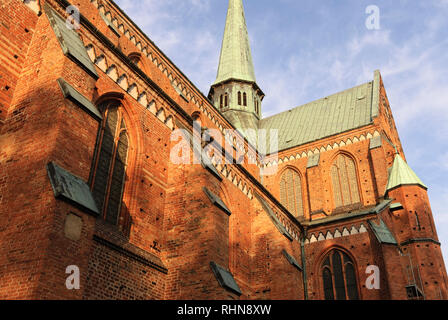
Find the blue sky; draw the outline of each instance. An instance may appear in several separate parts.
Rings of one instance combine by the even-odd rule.
[[[408,163],[429,188],[429,196],[445,259],[448,263],[448,111],[448,0],[274,0],[244,0],[245,12],[251,43],[257,81],[266,95],[263,104],[263,115],[268,116],[372,80],[374,70],[380,68]],[[215,80],[225,22],[228,0],[114,0],[156,44],[196,85],[206,95],[211,83]],[[380,10],[380,30],[368,30],[364,24],[369,15],[365,12],[368,5],[377,5]]]

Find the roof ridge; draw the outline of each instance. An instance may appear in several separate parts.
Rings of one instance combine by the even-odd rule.
[[[309,102],[294,108],[279,113],[263,119],[259,122],[259,129],[279,129],[279,139],[278,146],[279,150],[283,150],[308,143],[314,141],[371,124],[373,120],[371,113],[372,105],[371,92],[375,79]]]
[[[310,101],[306,103],[278,113],[265,118],[262,118],[261,121],[267,120],[284,113],[293,111],[298,109],[320,101],[332,97],[336,96],[361,87],[365,86],[372,83],[374,81],[372,80],[367,82],[366,82],[347,89],[334,93],[318,99]]]

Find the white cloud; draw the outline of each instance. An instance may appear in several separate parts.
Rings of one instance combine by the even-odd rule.
[[[391,44],[390,35],[390,30],[376,30],[374,31],[370,31],[366,33],[361,37],[355,37],[349,42],[348,47],[349,54],[353,57],[357,56],[358,54],[367,49],[372,49],[372,47],[384,46],[388,46]]]
[[[448,7],[448,0],[435,0],[435,4],[440,7]]]
[[[432,211],[434,219],[439,240],[442,244],[442,251],[445,261],[448,261],[448,248],[445,246],[448,242],[448,214],[446,214],[447,203],[448,195],[448,187],[444,186],[433,190],[430,189],[429,193],[429,197]]]
[[[205,17],[210,9],[210,1],[204,0],[166,0],[162,1],[156,0],[143,0],[139,1],[129,0],[117,0],[117,3],[150,38],[179,68],[183,72],[200,88],[206,87],[213,81],[216,74],[215,70],[218,63],[219,49],[219,37],[207,29],[207,19],[198,20],[198,16]]]

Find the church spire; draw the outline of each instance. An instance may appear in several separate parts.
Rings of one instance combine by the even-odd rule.
[[[229,0],[229,3],[223,40],[222,45],[218,70],[215,85],[228,80],[238,80],[252,82],[256,82],[247,28],[245,19],[243,3],[242,0]]]
[[[227,119],[237,129],[246,134],[248,139],[252,144],[256,145],[256,134],[252,133],[258,129],[261,116],[261,104],[264,97],[264,93],[258,86],[256,82],[244,12],[243,4],[242,0],[229,0],[229,4],[219,64],[216,81],[212,85],[208,96],[215,106]]]
[[[425,189],[427,189],[426,185],[422,182],[416,174],[402,158],[399,154],[396,154],[395,158],[389,177],[388,183],[386,189],[388,191],[402,185],[419,185]]]

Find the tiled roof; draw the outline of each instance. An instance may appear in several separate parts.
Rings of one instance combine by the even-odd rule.
[[[259,129],[279,129],[278,136],[279,140],[278,144],[279,150],[282,150],[314,141],[367,125],[373,122],[373,118],[378,115],[379,86],[380,76],[379,71],[375,71],[374,81],[369,82],[341,92],[309,103],[290,110],[261,120]]]

